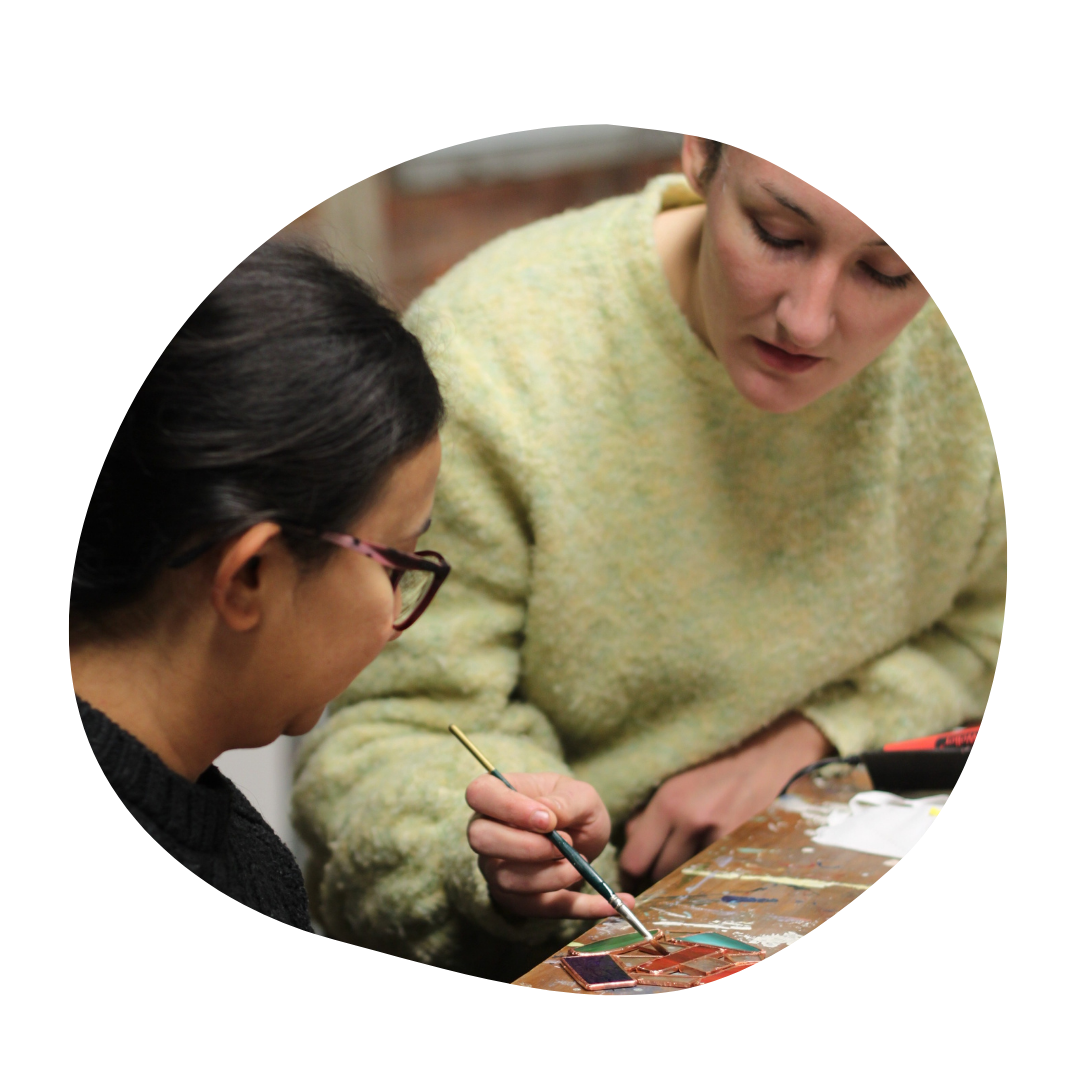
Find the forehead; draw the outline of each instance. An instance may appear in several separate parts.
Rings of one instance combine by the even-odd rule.
[[[419,530],[430,515],[437,478],[441,463],[441,441],[437,434],[420,449],[396,464],[387,478],[378,499],[354,525],[354,529],[371,533],[370,539],[380,542],[377,533],[410,534]]]
[[[718,176],[721,185],[728,186],[740,198],[751,198],[768,206],[785,210],[824,230],[842,230],[861,242],[880,242],[873,230],[839,203],[793,174],[764,159],[737,148],[725,146]]]

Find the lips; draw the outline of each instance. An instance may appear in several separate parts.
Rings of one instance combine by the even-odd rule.
[[[825,358],[806,354],[792,353],[754,337],[752,340],[758,355],[765,365],[775,370],[787,373],[797,374],[808,370],[821,362]]]

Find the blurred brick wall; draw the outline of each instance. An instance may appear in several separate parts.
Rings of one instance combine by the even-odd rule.
[[[533,179],[470,184],[453,189],[418,193],[403,191],[394,186],[392,172],[381,177],[385,251],[382,272],[384,290],[393,304],[403,310],[419,292],[463,258],[489,240],[509,230],[571,208],[586,206],[603,198],[638,191],[652,176],[681,170],[678,158],[668,157],[617,166],[588,169]]]

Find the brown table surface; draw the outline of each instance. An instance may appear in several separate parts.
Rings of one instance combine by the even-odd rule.
[[[861,766],[836,779],[804,778],[794,784],[789,793],[742,827],[705,850],[639,895],[635,910],[650,930],[664,929],[670,937],[685,933],[720,932],[762,948],[768,956],[792,943],[833,915],[886,873],[898,861],[835,847],[818,846],[810,836],[831,810],[846,803],[857,792],[871,787],[867,772]],[[574,993],[638,994],[668,992],[668,988],[647,986],[604,991],[584,991],[557,961],[567,951],[565,947],[515,981],[515,985]],[[584,943],[632,930],[622,919],[605,919],[574,940]]]

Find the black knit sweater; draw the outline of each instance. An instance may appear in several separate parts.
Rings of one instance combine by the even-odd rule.
[[[252,908],[288,924],[310,931],[311,926],[303,877],[291,852],[234,784],[212,765],[193,783],[168,768],[157,755],[86,702],[77,701],[87,737],[110,784],[130,812],[158,843],[190,870],[222,892]]]

